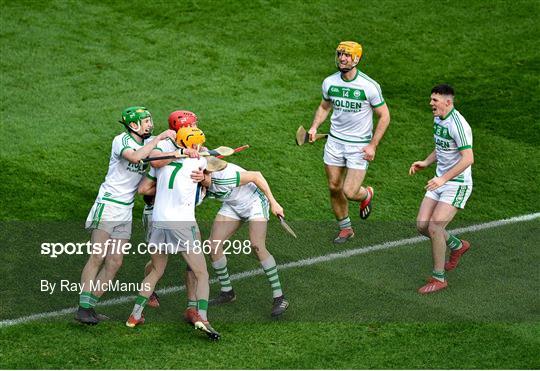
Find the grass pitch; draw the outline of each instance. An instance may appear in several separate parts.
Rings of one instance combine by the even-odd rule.
[[[81,228],[107,170],[112,138],[122,130],[116,122],[124,106],[145,104],[154,114],[157,132],[165,129],[168,112],[181,108],[196,111],[210,147],[252,145],[233,160],[244,168],[262,170],[300,238],[293,242],[274,222],[267,243],[279,264],[357,247],[415,236],[414,218],[432,169],[414,177],[406,176],[409,164],[432,151],[429,91],[436,83],[449,82],[457,91],[456,106],[473,127],[475,159],[473,196],[452,227],[540,211],[537,189],[539,170],[539,67],[537,2],[379,2],[371,5],[348,1],[316,3],[281,2],[122,2],[1,1],[0,120],[4,132],[0,144],[5,173],[0,186],[3,201],[0,209],[1,275],[0,320],[71,307],[78,302],[74,292],[51,295],[39,292],[39,279],[78,279],[85,256],[63,256],[55,260],[38,254],[41,241],[84,241],[88,236]],[[235,304],[210,311],[214,325],[224,334],[221,343],[209,343],[178,320],[185,300],[183,292],[165,295],[159,311],[148,310],[148,324],[134,332],[123,326],[132,302],[102,308],[113,320],[88,329],[71,323],[72,315],[0,328],[0,368],[539,368],[539,278],[537,273],[539,220],[464,235],[474,244],[460,268],[449,275],[450,289],[433,296],[421,297],[414,292],[431,270],[428,242],[319,264],[281,271],[282,283],[293,305],[283,320],[269,321],[269,290],[263,275],[234,282],[240,298]],[[367,224],[352,213],[358,236],[353,244],[337,248],[329,243],[335,231],[321,158],[323,143],[296,148],[293,135],[300,123],[307,127],[320,100],[320,84],[334,69],[334,47],[344,38],[362,42],[366,53],[359,67],[380,84],[393,118],[365,181],[376,189],[375,209]],[[139,282],[146,256],[128,256],[118,279]],[[243,256],[229,259],[232,274],[259,267],[255,259]],[[160,287],[178,286],[183,265],[172,261]],[[211,221],[220,205],[208,201],[197,210],[202,225]],[[141,213],[142,201],[136,201],[134,219]],[[133,241],[141,241],[141,231],[135,232]],[[107,299],[125,295],[111,292]]]

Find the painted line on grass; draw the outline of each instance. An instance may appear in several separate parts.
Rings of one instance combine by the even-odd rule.
[[[387,242],[370,246],[346,250],[336,253],[303,259],[283,264],[278,266],[279,270],[300,267],[310,266],[316,264],[368,253],[374,251],[387,250],[392,248],[414,244],[428,240],[428,238],[421,236],[416,237]],[[494,228],[506,225],[529,221],[540,218],[540,213],[533,213],[525,215],[454,229],[447,232],[453,234],[457,234],[473,232]],[[77,306],[56,311],[32,314],[14,319],[0,321],[0,327],[7,327],[32,321],[41,319],[52,318],[75,313]],[[255,276],[265,274],[261,268],[230,275],[230,280],[234,281]],[[137,296],[125,296],[100,302],[100,306],[110,306],[129,302],[134,300]],[[157,291],[158,294],[163,295],[184,291],[186,285],[166,288]],[[210,284],[216,283],[218,279],[211,279]]]

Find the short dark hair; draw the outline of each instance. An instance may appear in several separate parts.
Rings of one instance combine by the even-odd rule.
[[[431,94],[449,95],[453,97],[455,94],[454,95],[454,90],[450,85],[446,84],[441,84],[436,86],[431,90]]]

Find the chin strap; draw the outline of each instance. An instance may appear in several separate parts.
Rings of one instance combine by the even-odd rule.
[[[151,133],[147,133],[142,135],[138,133],[138,132],[134,130],[128,125],[121,121],[117,121],[121,124],[130,132],[134,134],[140,138],[140,139],[144,140],[148,138],[153,134]]]

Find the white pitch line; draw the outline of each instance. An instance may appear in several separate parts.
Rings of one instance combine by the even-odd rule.
[[[368,253],[374,251],[385,250],[401,246],[409,245],[421,242],[427,240],[427,237],[420,236],[411,238],[387,242],[370,246],[346,250],[336,253],[303,259],[283,264],[278,266],[279,270],[300,267],[310,266],[316,264]],[[458,234],[470,232],[475,232],[511,224],[529,221],[540,218],[540,213],[533,213],[525,215],[484,223],[456,229],[450,230],[449,233],[454,234]],[[32,321],[37,320],[57,317],[68,314],[72,314],[77,310],[77,306],[56,311],[39,313],[13,319],[0,321],[0,327],[7,327]],[[263,269],[255,269],[230,275],[230,281],[236,281],[245,278],[253,277],[264,273]],[[125,296],[100,302],[99,306],[110,306],[129,302],[134,300],[137,296]],[[181,286],[176,286],[158,290],[158,294],[162,295],[184,291],[185,285]],[[217,279],[211,279],[210,284],[217,282]]]

